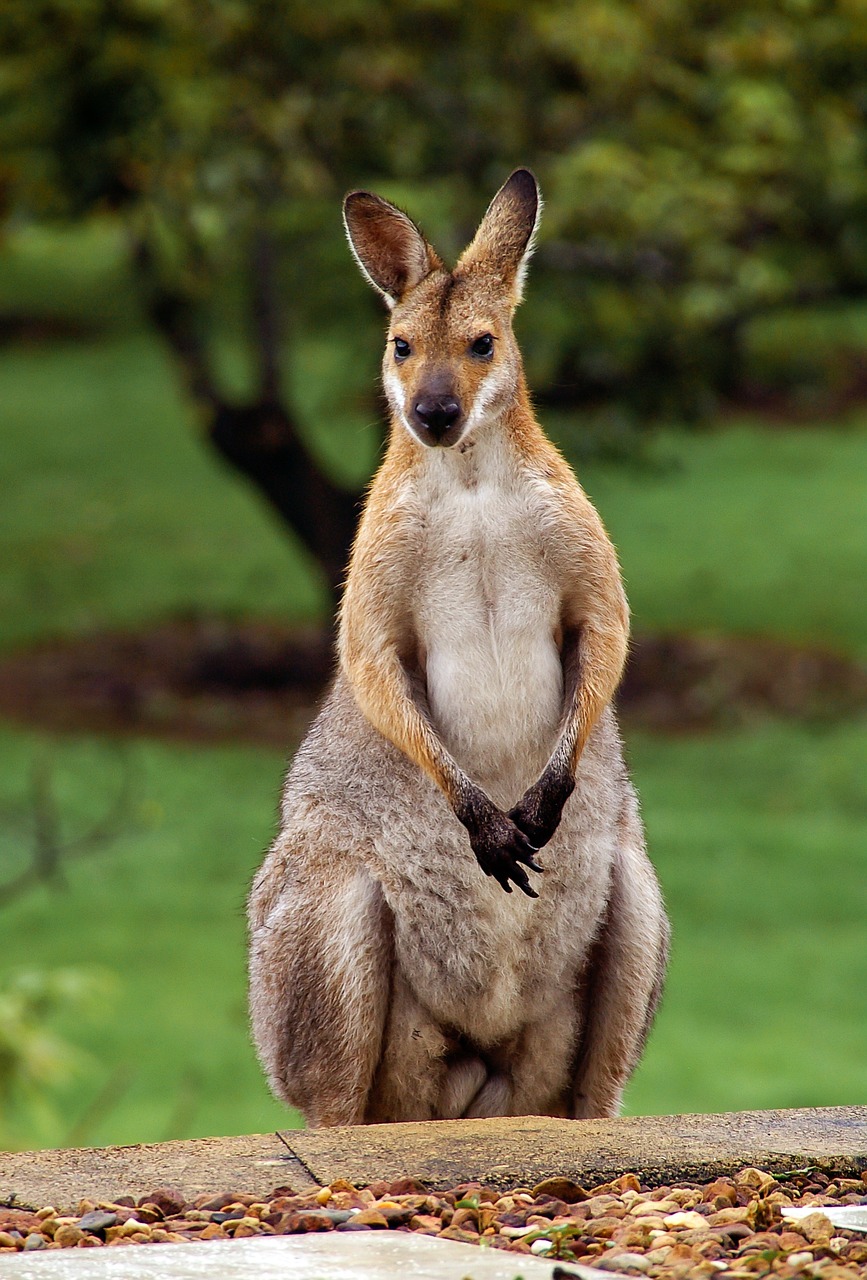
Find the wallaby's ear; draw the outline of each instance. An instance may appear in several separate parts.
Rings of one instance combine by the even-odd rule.
[[[471,243],[461,257],[457,269],[476,268],[488,270],[510,287],[514,304],[520,303],[528,261],[532,253],[542,205],[541,195],[534,175],[528,169],[517,169],[507,180],[493,199]]]
[[[416,285],[433,270],[443,264],[420,231],[407,215],[384,199],[366,191],[356,191],[347,195],[344,202],[344,224],[351,249],[365,277],[381,293],[391,310],[406,291]]]

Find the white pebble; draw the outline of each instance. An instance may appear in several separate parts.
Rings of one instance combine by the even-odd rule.
[[[533,1254],[547,1254],[553,1247],[553,1240],[540,1238],[536,1240],[530,1245],[530,1249]]]

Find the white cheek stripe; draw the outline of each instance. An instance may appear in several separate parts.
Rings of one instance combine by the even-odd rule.
[[[384,374],[383,382],[387,397],[404,428],[416,439],[418,438],[408,421],[404,406],[403,386],[395,371],[390,370]]]
[[[509,369],[502,364],[490,371],[483,381],[465,421],[463,431],[452,447],[458,445],[488,417],[489,411],[499,397],[508,392],[510,387]],[[387,397],[400,422],[414,439],[418,439],[418,432],[410,425],[405,408],[403,384],[395,371],[390,369],[384,374],[383,381]]]
[[[507,367],[501,364],[487,375],[480,387],[471,410],[467,417],[464,430],[460,438],[462,440],[485,420],[491,407],[502,394],[508,390],[509,380]]]

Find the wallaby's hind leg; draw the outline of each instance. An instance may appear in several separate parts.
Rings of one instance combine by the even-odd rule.
[[[338,848],[312,850],[296,839],[290,848],[278,841],[259,873],[250,896],[250,1005],[253,1034],[274,1093],[303,1111],[310,1125],[354,1124],[363,1122],[370,1089],[381,1053],[393,965],[392,921],[379,885],[366,870]]]
[[[577,1118],[615,1116],[619,1111],[623,1090],[642,1053],[661,994],[667,961],[670,931],[655,873],[645,853],[635,819],[635,838],[622,846],[612,869],[611,891],[606,917],[590,956],[579,989],[580,1040],[572,1096],[572,1114]]]

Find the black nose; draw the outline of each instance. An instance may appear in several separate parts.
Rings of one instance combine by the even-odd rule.
[[[430,432],[434,438],[440,439],[458,419],[461,413],[461,407],[458,401],[452,396],[439,396],[420,399],[414,406],[415,415],[424,428]]]

